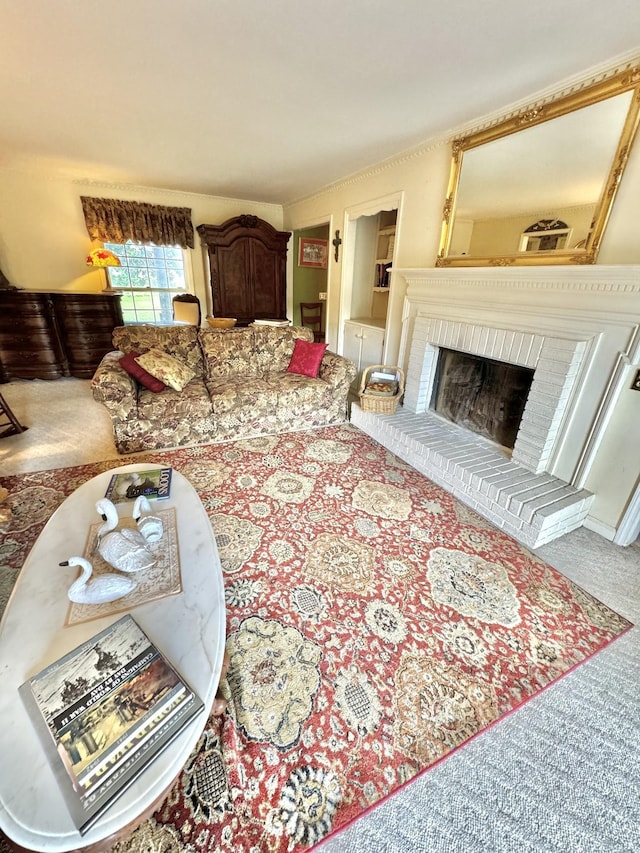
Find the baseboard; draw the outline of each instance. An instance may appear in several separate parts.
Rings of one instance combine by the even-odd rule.
[[[606,524],[591,516],[587,516],[583,523],[584,527],[609,540],[609,541],[613,541],[616,534],[616,528]]]

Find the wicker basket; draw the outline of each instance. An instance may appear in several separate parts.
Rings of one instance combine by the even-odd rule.
[[[404,392],[404,373],[399,366],[372,365],[363,371],[359,393],[360,406],[363,411],[384,414],[394,414]],[[393,394],[370,392],[365,391],[366,386],[372,374],[377,371],[383,371],[390,374],[395,374],[398,384],[397,392]]]

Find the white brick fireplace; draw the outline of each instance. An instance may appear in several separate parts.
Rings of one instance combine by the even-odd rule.
[[[636,267],[593,267],[568,267],[398,270],[407,285],[400,360],[407,374],[404,404],[393,416],[365,413],[355,404],[352,409],[352,422],[526,545],[535,548],[585,523],[594,497],[583,487],[618,395],[628,381],[630,365],[640,357],[640,278]],[[488,440],[445,420],[429,408],[440,346],[534,369],[533,379],[511,458]]]

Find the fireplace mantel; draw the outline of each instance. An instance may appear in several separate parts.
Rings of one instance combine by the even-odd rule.
[[[459,286],[489,286],[498,292],[526,290],[537,291],[569,291],[584,289],[594,292],[610,292],[640,294],[640,266],[632,265],[614,266],[590,265],[586,266],[515,267],[459,268],[398,268],[393,271],[402,276],[410,288],[415,285],[421,288],[437,282]]]

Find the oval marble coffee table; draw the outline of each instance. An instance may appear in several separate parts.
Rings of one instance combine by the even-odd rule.
[[[131,614],[206,704],[205,708],[151,764],[83,837],[76,830],[34,727],[18,694],[18,687],[31,676],[119,618],[123,613],[64,627],[69,603],[66,592],[78,569],[61,567],[57,564],[73,555],[82,555],[90,525],[98,520],[94,504],[104,494],[113,472],[143,470],[158,466],[146,464],[127,465],[106,472],[81,485],[53,514],[32,549],[22,569],[0,625],[0,763],[0,828],[12,843],[31,850],[58,853],[79,849],[106,847],[159,806],[195,746],[210,714],[221,673],[225,646],[225,610],[222,571],[210,522],[198,495],[185,477],[173,470],[170,499],[152,502],[153,510],[175,507],[183,592],[131,608]],[[119,505],[121,515],[131,514],[131,505]]]

